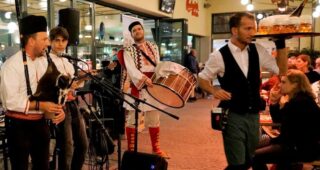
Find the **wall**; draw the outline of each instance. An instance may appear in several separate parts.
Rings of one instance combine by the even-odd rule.
[[[198,17],[192,16],[190,12],[189,14],[186,10],[186,0],[176,0],[175,9],[173,14],[169,14],[159,11],[159,0],[103,0],[106,2],[117,5],[121,6],[149,14],[160,17],[179,18],[189,19],[188,20],[188,32],[191,34],[202,36],[210,36],[210,30],[207,28],[210,28],[210,22],[211,18],[208,18],[207,12],[208,10],[207,9],[203,7],[205,0],[197,0],[199,5],[199,15]],[[189,1],[193,1],[195,0],[191,0]]]
[[[204,4],[205,0],[195,0],[198,1],[198,9],[199,7],[198,18],[197,16],[193,16],[191,13],[186,10],[186,1],[188,0],[176,0],[176,7],[173,16],[173,18],[183,18],[188,19],[188,32],[191,34],[193,34],[201,36],[210,36],[210,34],[211,30],[209,29],[211,24],[210,25],[211,16],[209,19],[207,13],[210,11],[206,8],[204,8]],[[189,2],[192,2],[194,0],[189,0]]]

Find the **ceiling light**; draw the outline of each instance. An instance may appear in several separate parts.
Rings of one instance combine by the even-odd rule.
[[[5,12],[5,14],[4,15],[6,19],[11,19],[11,16],[12,12]]]
[[[316,6],[315,11],[320,12],[320,4]]]
[[[249,0],[241,0],[241,4],[243,5],[247,5],[249,2]]]
[[[5,3],[10,4],[15,4],[15,1],[13,0],[5,0]]]
[[[320,13],[316,11],[315,10],[312,14],[312,15],[314,18],[318,18],[320,15]]]
[[[287,5],[286,0],[281,0],[281,2],[277,4],[278,8],[279,11],[282,12],[283,12],[287,10],[288,3]]]
[[[48,3],[47,5],[47,2],[41,1],[43,2],[39,2],[39,6],[42,7],[40,8],[47,7]]]
[[[9,22],[7,26],[7,28],[9,32],[10,33],[14,33],[17,29],[18,31],[18,27],[16,23],[14,22]]]
[[[87,25],[83,28],[87,31],[91,31],[92,29],[92,25]]]
[[[259,20],[263,18],[264,16],[264,15],[260,13],[257,15],[257,19],[259,19]]]
[[[246,8],[248,12],[249,11],[251,11],[255,8],[254,7],[252,4],[248,4]]]
[[[59,2],[66,2],[66,0],[59,0]]]
[[[286,7],[282,8],[283,7],[278,7],[278,10],[281,12],[285,12],[287,8]]]

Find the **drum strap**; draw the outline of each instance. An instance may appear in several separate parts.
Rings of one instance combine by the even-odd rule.
[[[132,45],[136,48],[136,50],[141,52],[144,57],[155,67],[156,67],[156,65],[154,61],[152,61],[150,57],[143,51],[135,44]]]
[[[27,90],[27,94],[28,96],[32,95],[32,91],[30,83],[29,74],[27,62],[26,52],[25,49],[22,49],[23,58],[24,70],[26,81]]]

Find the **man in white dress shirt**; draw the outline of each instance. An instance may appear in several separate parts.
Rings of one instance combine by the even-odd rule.
[[[22,41],[25,51],[20,51],[6,60],[1,69],[1,83],[0,87],[1,91],[1,97],[6,113],[6,132],[8,140],[8,144],[11,166],[13,170],[28,170],[29,156],[31,156],[33,170],[48,170],[49,166],[49,144],[50,138],[49,127],[44,118],[44,114],[55,114],[55,116],[52,120],[53,123],[57,124],[64,120],[65,115],[61,105],[56,104],[52,102],[40,101],[30,101],[29,99],[31,95],[35,93],[39,81],[46,71],[48,64],[46,57],[42,57],[49,43],[47,32],[47,24],[46,19],[42,16],[29,15],[21,20],[21,27]]]
[[[220,106],[228,111],[228,119],[226,127],[223,131],[223,135],[225,151],[228,164],[227,170],[245,170],[250,168],[253,155],[259,139],[259,116],[260,104],[260,97],[259,92],[261,80],[260,79],[260,66],[273,73],[278,74],[279,69],[274,58],[260,45],[251,43],[252,39],[256,32],[256,25],[254,16],[249,13],[238,13],[231,17],[229,24],[231,33],[231,37],[227,44],[219,50],[211,54],[207,62],[203,71],[199,75],[199,84],[201,88],[214,95],[215,98],[221,100]],[[210,82],[218,77],[221,88],[213,87]],[[278,49],[284,48],[284,41],[280,41],[276,43]]]

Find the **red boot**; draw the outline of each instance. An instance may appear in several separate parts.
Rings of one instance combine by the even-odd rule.
[[[135,128],[127,127],[126,126],[126,131],[128,146],[128,151],[134,151],[135,137]]]
[[[149,131],[151,140],[153,153],[165,158],[168,159],[170,158],[165,152],[161,151],[160,146],[159,138],[160,134],[159,136],[160,128],[158,127],[149,127]]]

